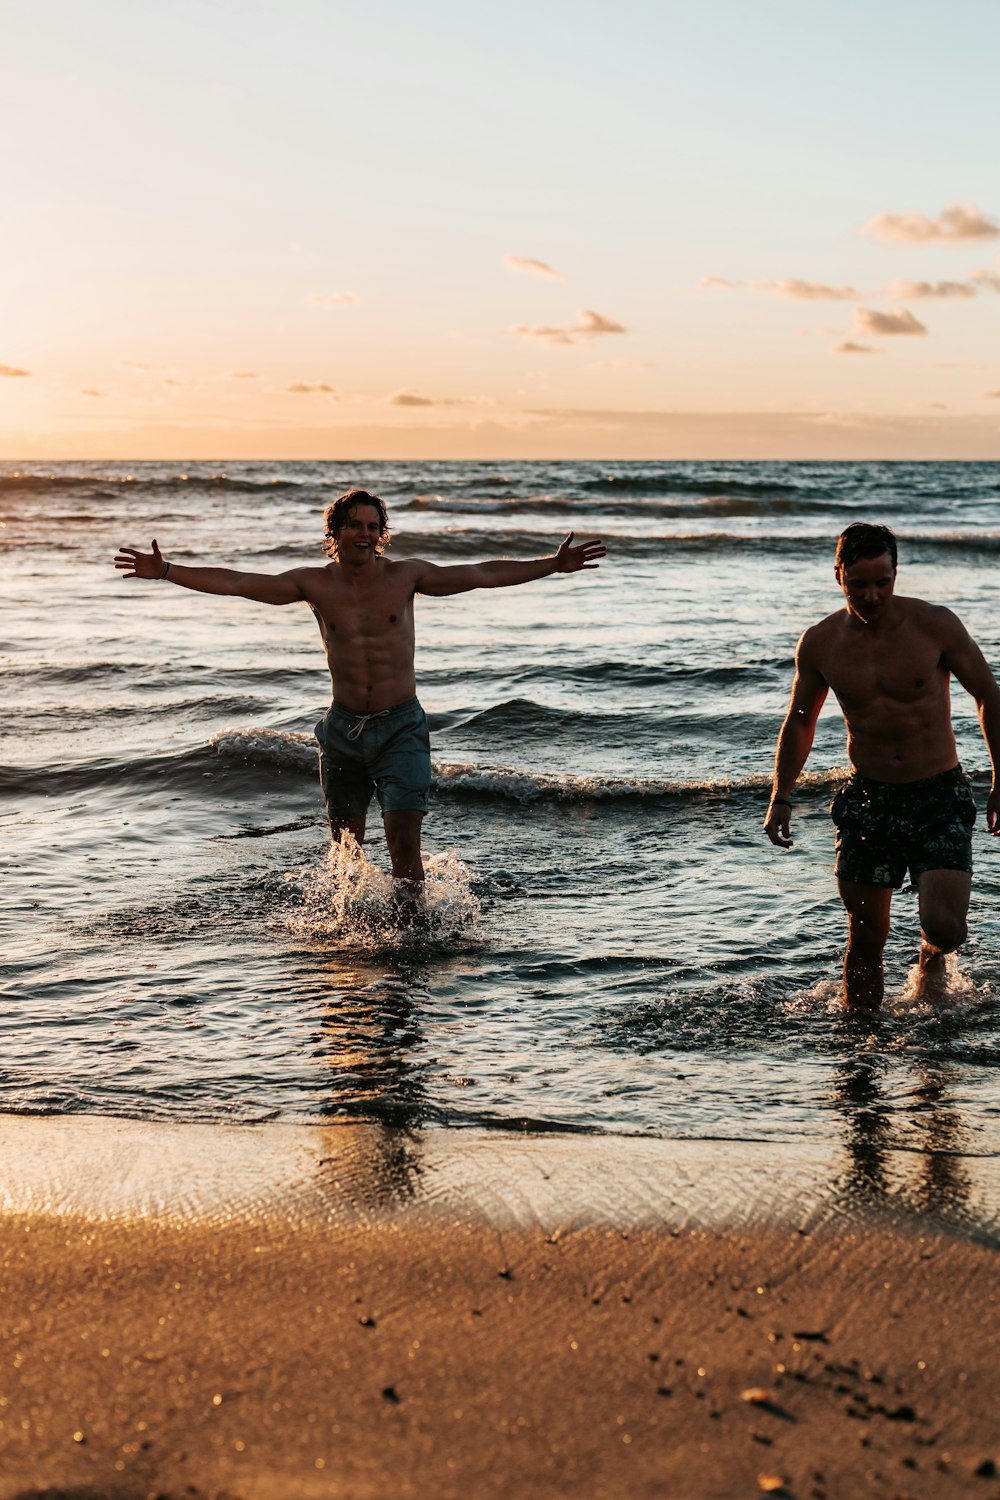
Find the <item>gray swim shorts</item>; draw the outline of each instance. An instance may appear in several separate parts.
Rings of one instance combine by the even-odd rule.
[[[334,703],[314,729],[319,746],[319,770],[329,818],[333,827],[364,819],[374,790],[383,812],[408,811],[427,812],[431,773],[429,734],[425,713],[416,697],[377,713],[362,715],[347,711]]]
[[[929,870],[954,870],[972,873],[971,835],[977,812],[968,777],[959,766],[933,777],[907,783],[888,783],[854,775],[836,792],[829,811],[836,828],[836,878],[864,885],[900,888],[908,867],[912,883]]]

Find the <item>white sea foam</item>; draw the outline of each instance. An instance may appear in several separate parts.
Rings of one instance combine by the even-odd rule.
[[[301,899],[286,920],[295,935],[313,939],[334,939],[345,947],[376,951],[473,941],[479,936],[480,903],[471,887],[471,872],[458,856],[448,851],[425,856],[424,908],[417,922],[408,921],[401,912],[394,880],[384,869],[369,860],[351,836],[331,845],[321,866],[286,874],[286,881],[298,883]]]
[[[211,737],[208,743],[220,756],[246,759],[256,764],[270,764],[303,771],[315,771],[317,758],[317,743],[313,735],[291,731],[280,731],[264,726],[231,728],[219,732]]]
[[[685,796],[765,791],[771,787],[770,773],[740,779],[712,778],[686,780],[535,771],[495,766],[434,763],[434,784],[438,789],[497,795],[523,802],[539,800],[613,800],[629,798]],[[803,774],[799,784],[820,786],[847,775],[847,771],[835,770]]]
[[[710,779],[686,780],[552,772],[508,767],[434,761],[432,767],[432,784],[437,791],[499,797],[523,803],[545,800],[578,801],[683,796],[767,790],[771,784],[770,773],[741,779]],[[261,727],[229,728],[213,735],[208,742],[218,755],[314,773],[318,746],[312,734]],[[835,769],[803,774],[800,785],[820,786],[848,775],[845,770]]]
[[[501,797],[524,803],[540,800],[607,800],[628,797],[675,795],[688,789],[682,782],[655,779],[534,771],[499,766],[438,763],[434,766],[433,783],[438,790]]]

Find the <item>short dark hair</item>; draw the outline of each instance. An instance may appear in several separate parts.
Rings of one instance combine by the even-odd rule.
[[[836,566],[841,569],[851,566],[860,559],[878,557],[884,554],[890,555],[894,572],[897,567],[897,540],[891,529],[883,525],[860,522],[855,522],[846,527],[839,536],[835,560]]]
[[[377,510],[380,521],[380,533],[375,549],[376,555],[381,555],[390,542],[387,509],[381,498],[361,489],[352,489],[342,494],[325,509],[324,516],[324,550],[330,558],[338,557],[338,533],[354,508],[359,505],[369,505]]]

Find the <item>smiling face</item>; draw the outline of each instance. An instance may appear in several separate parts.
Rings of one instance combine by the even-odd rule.
[[[896,572],[891,555],[887,552],[878,556],[859,558],[849,565],[836,565],[835,575],[844,593],[848,613],[866,625],[873,625],[883,618],[894,591]]]
[[[382,533],[382,520],[376,506],[359,502],[349,508],[339,527],[333,534],[336,541],[338,554],[341,560],[349,564],[361,562],[375,556]]]
[[[340,495],[324,510],[324,550],[329,558],[336,559],[340,554],[340,541],[342,532],[346,545],[350,537],[355,546],[345,545],[345,550],[351,550],[355,562],[362,561],[369,555],[381,555],[389,544],[390,538],[388,515],[384,504],[379,497],[364,490],[354,488]],[[360,545],[359,533],[362,529],[368,535],[373,517],[378,527],[375,545],[368,554]],[[356,519],[357,512],[365,513],[363,524]]]

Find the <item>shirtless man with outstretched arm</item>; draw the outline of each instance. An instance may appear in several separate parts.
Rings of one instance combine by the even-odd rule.
[[[607,551],[598,539],[574,545],[571,532],[554,555],[530,561],[502,560],[442,567],[416,558],[396,562],[381,555],[390,538],[386,509],[380,498],[356,489],[339,497],[325,512],[327,565],[298,567],[273,576],[213,567],[191,567],[164,560],[154,539],[151,554],[122,546],[114,562],[125,578],[159,579],[203,593],[234,596],[277,606],[305,602],[314,611],[324,643],[333,684],[333,704],[316,729],[320,748],[320,772],[333,839],[338,841],[346,830],[361,843],[373,789],[378,795],[394,877],[401,882],[422,882],[421,825],[427,806],[431,772],[427,721],[416,696],[414,661],[414,599],[417,594],[441,597],[483,588],[506,587],[595,567]],[[410,884],[401,888],[413,903],[421,887]]]
[[[852,1009],[878,1009],[883,997],[883,951],[888,935],[892,891],[902,885],[907,866],[917,890],[922,939],[919,966],[923,990],[930,994],[943,981],[945,956],[964,942],[971,887],[971,830],[977,813],[968,781],[959,764],[950,711],[950,676],[974,698],[994,773],[985,819],[989,833],[1000,834],[1000,690],[978,646],[949,609],[895,594],[897,550],[895,535],[886,527],[855,522],[839,538],[834,572],[845,598],[845,607],[805,631],[798,644],[792,698],[778,738],[772,793],[764,825],[772,844],[790,848],[791,792],[811,750],[817,717],[831,688],[844,712],[852,777],[835,795],[830,811],[837,829],[837,879],[850,924],[843,978],[846,1003]]]

